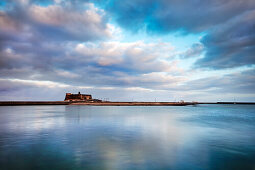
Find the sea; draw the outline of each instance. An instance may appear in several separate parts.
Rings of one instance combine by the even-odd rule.
[[[66,169],[81,170],[85,169],[112,170],[144,170],[164,169],[175,170],[255,170],[255,105],[213,105],[215,104],[208,105],[207,104],[194,106],[77,106],[68,105],[64,106],[0,106],[0,170],[27,170],[31,169],[42,170],[62,170]]]

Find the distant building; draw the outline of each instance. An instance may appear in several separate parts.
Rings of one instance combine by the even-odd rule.
[[[65,101],[92,101],[95,100],[91,98],[93,97],[89,94],[81,94],[79,91],[78,94],[66,93]]]

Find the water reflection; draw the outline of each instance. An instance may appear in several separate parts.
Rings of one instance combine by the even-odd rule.
[[[0,169],[27,169],[31,168],[42,169],[134,169],[255,169],[255,106],[247,106],[207,105],[196,107],[112,107],[108,106],[104,107],[86,106],[48,106],[0,107]]]

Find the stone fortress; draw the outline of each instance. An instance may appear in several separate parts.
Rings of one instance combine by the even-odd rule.
[[[101,100],[97,99],[92,99],[92,95],[88,94],[81,94],[79,91],[78,94],[66,93],[65,100],[63,101],[72,101],[76,102],[74,101],[90,102],[102,102]]]

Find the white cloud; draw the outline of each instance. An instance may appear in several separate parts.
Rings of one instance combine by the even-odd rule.
[[[160,72],[164,71],[169,72],[173,69],[172,63],[167,60],[169,55],[173,52],[173,46],[169,43],[164,43],[160,42],[156,43],[146,43],[142,41],[133,42],[129,42],[107,41],[109,42],[104,42],[97,44],[92,43],[80,44],[76,45],[75,51],[79,54],[102,66],[114,66],[135,71],[148,72]]]
[[[66,84],[60,83],[59,83],[51,81],[45,81],[35,80],[31,80],[15,79],[0,79],[0,81],[7,81],[17,83],[22,83],[22,84],[34,86],[40,87],[55,88],[57,87],[64,88],[71,86]]]
[[[33,20],[41,24],[43,24],[61,29],[71,34],[75,37],[79,37],[78,36],[90,38],[92,36],[99,38],[104,37],[111,37],[111,31],[109,27],[105,22],[104,11],[99,9],[95,8],[93,4],[89,3],[85,3],[85,10],[77,10],[70,8],[65,8],[62,6],[57,4],[46,6],[47,7],[37,5],[33,5],[28,9],[29,13]]]

